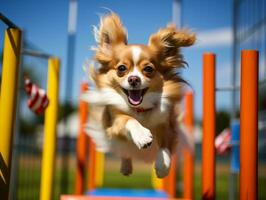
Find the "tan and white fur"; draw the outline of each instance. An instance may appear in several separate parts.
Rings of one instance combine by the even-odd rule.
[[[184,81],[179,76],[177,72],[185,63],[180,52],[180,47],[184,47],[192,45],[195,40],[195,35],[187,30],[180,30],[172,25],[161,29],[156,33],[150,36],[148,45],[143,45],[135,44],[131,45],[127,44],[127,33],[118,16],[114,12],[102,17],[99,28],[94,28],[95,36],[98,46],[94,48],[95,52],[95,59],[100,65],[99,69],[95,70],[90,74],[95,82],[96,87],[83,94],[82,98],[90,104],[90,117],[88,127],[88,132],[94,139],[99,150],[104,151],[112,151],[121,158],[121,173],[129,176],[132,172],[132,159],[139,159],[149,162],[155,162],[155,172],[160,179],[168,174],[171,163],[171,154],[175,152],[178,136],[180,128],[177,122],[178,111],[177,107],[183,95],[183,91]]]

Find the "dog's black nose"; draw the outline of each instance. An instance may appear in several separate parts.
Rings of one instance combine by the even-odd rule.
[[[130,76],[129,78],[128,76],[128,81],[130,85],[130,86],[135,87],[136,87],[140,86],[141,82],[141,79],[137,76]]]

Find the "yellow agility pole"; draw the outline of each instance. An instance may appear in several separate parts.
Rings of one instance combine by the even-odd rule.
[[[105,158],[105,154],[101,152],[97,152],[96,150],[96,160],[95,164],[96,166],[95,179],[95,183],[96,187],[101,187],[103,186],[104,176],[104,168]]]
[[[151,170],[152,170],[151,178],[151,182],[153,187],[155,190],[159,190],[162,191],[163,189],[163,179],[161,179],[157,178],[156,173],[154,167],[154,165]]]
[[[56,134],[58,110],[59,86],[59,78],[60,62],[58,58],[49,58],[48,63],[48,72],[47,93],[49,100],[49,104],[45,112],[44,133],[44,142],[43,146],[42,165],[41,180],[40,195],[40,200],[51,200],[53,193],[53,183],[55,162],[56,140]]]
[[[8,28],[5,32],[4,48],[3,53],[2,78],[1,86],[0,117],[0,166],[0,195],[1,199],[8,199],[9,188],[10,178],[11,162],[12,142],[14,131],[16,112],[17,89],[20,60],[21,44],[21,31],[16,28]]]

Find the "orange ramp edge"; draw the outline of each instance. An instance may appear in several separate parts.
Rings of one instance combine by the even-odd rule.
[[[60,199],[61,200],[186,200],[184,199],[165,198],[152,198],[154,197],[149,198],[133,197],[109,197],[103,196],[105,197],[95,196],[91,196],[75,195],[62,195]]]

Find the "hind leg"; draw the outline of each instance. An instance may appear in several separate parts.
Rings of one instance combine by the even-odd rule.
[[[159,149],[160,150],[158,150],[155,162],[155,168],[156,174],[158,178],[163,178],[168,175],[170,169],[171,163],[171,153],[175,148],[176,139],[176,134],[172,131],[170,127],[165,125],[161,125],[163,126],[157,127],[157,135],[156,133]]]
[[[132,166],[132,162],[131,158],[122,158],[121,160],[121,164],[120,171],[124,176],[128,176],[132,174],[133,167]]]
[[[171,163],[171,155],[169,150],[167,149],[169,148],[160,148],[157,154],[155,162],[155,168],[156,174],[158,178],[163,178],[168,175],[170,169]]]

